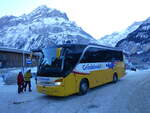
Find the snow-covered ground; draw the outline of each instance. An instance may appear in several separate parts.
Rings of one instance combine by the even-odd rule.
[[[62,98],[58,97],[47,96],[43,94],[37,93],[34,78],[32,78],[32,92],[26,92],[21,94],[17,94],[17,85],[3,85],[1,77],[0,80],[0,113],[149,113],[150,111],[150,89],[149,91],[150,85],[150,70],[139,71],[139,70],[135,72],[133,71],[127,71],[127,75],[120,80],[115,84],[112,83],[92,89],[85,95],[83,96],[74,95],[67,97]]]

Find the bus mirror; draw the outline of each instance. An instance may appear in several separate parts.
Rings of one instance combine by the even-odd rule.
[[[57,48],[56,57],[59,58],[61,53],[62,48]]]
[[[30,58],[31,60],[33,56],[33,52],[31,52],[30,54]]]

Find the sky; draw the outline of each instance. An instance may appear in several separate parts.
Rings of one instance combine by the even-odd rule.
[[[67,13],[68,16],[71,21],[75,21],[79,27],[81,27],[87,32],[95,38],[98,39],[106,35],[116,31],[120,31],[126,28],[134,22],[136,21],[140,21],[144,20],[149,17],[150,17],[150,12],[149,14],[150,8],[150,1],[148,0],[0,0],[0,17],[4,16],[5,15],[10,15],[19,16],[23,14],[27,14],[29,13],[36,8],[41,5],[47,5],[47,7],[51,8],[55,8],[62,11]]]

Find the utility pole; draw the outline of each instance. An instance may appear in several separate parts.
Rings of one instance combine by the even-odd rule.
[[[24,75],[24,64],[25,66],[24,62],[25,64],[24,60],[25,62],[24,51],[23,49],[23,62],[22,60],[23,68],[22,66],[23,73]]]

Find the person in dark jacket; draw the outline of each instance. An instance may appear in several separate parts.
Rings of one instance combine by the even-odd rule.
[[[25,74],[24,76],[25,80],[25,85],[24,89],[25,87],[24,91],[26,91],[27,84],[29,87],[29,92],[33,91],[31,89],[31,80],[30,80],[32,76],[31,73],[31,69],[29,69]]]
[[[17,77],[17,81],[18,89],[18,93],[19,93],[23,92],[24,84],[24,78],[22,72],[19,72],[18,76]]]

